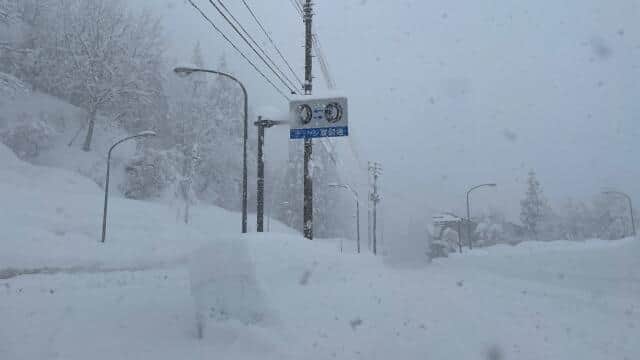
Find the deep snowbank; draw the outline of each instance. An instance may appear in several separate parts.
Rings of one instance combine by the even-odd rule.
[[[81,150],[86,130],[87,115],[85,111],[53,96],[30,90],[29,86],[9,75],[0,72],[0,122],[0,134],[15,131],[21,127],[30,129],[29,134],[22,132],[13,139],[1,139],[14,144],[14,151],[22,150],[27,154],[20,154],[23,158],[34,164],[64,169],[81,174],[99,185],[103,184],[107,150],[114,142],[128,134],[113,123],[113,119],[99,116],[96,124],[91,151],[86,152]],[[113,188],[115,193],[124,179],[124,162],[135,154],[135,143],[125,143],[113,154],[112,163]]]
[[[214,237],[227,233],[237,233],[240,227],[240,215],[212,206],[194,207],[190,225],[183,224],[176,208],[164,204],[124,199],[112,193],[109,203],[107,239],[105,244],[99,243],[100,238],[104,193],[94,182],[76,173],[58,169],[31,165],[20,160],[6,147],[0,144],[0,196],[3,202],[0,212],[0,269],[84,268],[89,269],[145,268],[183,261],[195,249],[211,241]],[[272,228],[281,231],[292,231],[274,221]]]
[[[640,347],[632,335],[640,321],[637,302],[640,297],[640,245],[634,238],[616,242],[605,241],[533,243],[519,246],[489,248],[464,256],[437,260],[430,267],[410,269],[386,266],[380,259],[368,255],[338,254],[333,246],[296,237],[273,235],[251,235],[238,239],[233,251],[226,251],[228,238],[198,253],[207,255],[198,262],[198,277],[213,279],[208,290],[211,297],[196,298],[197,307],[210,304],[217,309],[224,309],[228,317],[209,316],[208,323],[214,335],[206,331],[204,344],[210,344],[226,329],[235,335],[236,343],[272,344],[269,354],[276,358],[347,359],[386,359],[394,357],[405,359],[491,359],[498,354],[504,358],[531,359],[588,359],[629,358],[640,353]],[[269,316],[277,321],[251,323],[244,331],[238,331],[251,311]],[[248,297],[243,299],[237,287],[246,284]],[[237,282],[239,274],[247,274],[248,282]],[[242,358],[243,351],[235,349],[233,353]]]

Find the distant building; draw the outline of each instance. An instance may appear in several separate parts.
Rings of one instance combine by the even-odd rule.
[[[464,234],[465,232],[466,234],[468,222],[466,219],[449,212],[445,212],[433,216],[432,218],[434,231],[433,232],[432,251],[441,251],[452,252],[461,251]],[[475,231],[478,224],[472,221],[470,225],[471,232]],[[441,250],[438,248],[440,247],[444,248]]]

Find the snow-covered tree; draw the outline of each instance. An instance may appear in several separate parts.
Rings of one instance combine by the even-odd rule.
[[[196,201],[213,204],[232,210],[240,210],[241,179],[242,175],[243,95],[240,88],[230,80],[205,73],[194,73],[187,77],[168,76],[163,83],[168,106],[167,114],[158,123],[158,138],[154,142],[155,148],[147,150],[144,161],[138,159],[130,164],[129,183],[132,187],[128,193],[132,196],[156,197],[166,194],[180,204],[181,219],[188,221],[188,210]],[[200,46],[196,43],[191,59],[195,66],[204,66],[204,60]],[[255,148],[250,141],[248,150],[249,164],[256,163],[252,159],[255,153]],[[228,72],[223,56],[215,68]],[[142,168],[144,162],[158,165],[158,169]],[[165,182],[161,187],[156,185],[160,179]]]
[[[11,0],[0,0],[0,23],[2,23],[6,24],[10,21],[11,17],[15,12],[15,2]]]
[[[16,122],[5,129],[0,128],[0,141],[13,150],[19,158],[26,160],[32,160],[38,156],[41,152],[52,145],[52,139],[55,134],[55,130],[41,118],[33,118],[26,114],[19,114]]]
[[[311,165],[314,184],[313,210],[314,222],[314,236],[323,238],[352,237],[353,217],[351,194],[345,191],[337,191],[328,187],[327,184],[342,182],[337,171],[336,162],[338,158],[337,154],[328,152],[332,151],[329,146],[325,147],[321,141],[315,141]],[[284,171],[275,193],[276,203],[286,202],[288,206],[281,206],[275,209],[276,217],[289,226],[303,232],[303,141],[290,142],[289,155],[289,161],[287,167]]]
[[[201,46],[199,41],[198,41],[195,46],[193,50],[192,58],[191,60],[194,65],[199,68],[203,68],[204,66],[204,55],[203,57]]]
[[[496,209],[491,209],[488,213],[484,213],[478,216],[478,224],[475,229],[474,237],[476,238],[479,246],[486,246],[505,242],[508,240],[505,231],[506,220],[503,213]]]
[[[606,195],[602,195],[595,198],[593,202],[594,206],[593,223],[596,228],[594,232],[597,232],[599,238],[611,240],[619,239],[624,237],[631,233],[631,228],[628,204],[625,199],[613,196]]]
[[[63,98],[72,103],[85,109],[88,113],[87,128],[83,149],[90,149],[98,113],[107,115],[126,114],[125,119],[139,119],[145,107],[152,110],[162,96],[161,87],[161,70],[163,47],[159,22],[148,13],[136,15],[125,7],[125,1],[77,0],[26,0],[19,10],[22,21],[28,27],[18,49],[2,62],[17,66],[11,72],[32,84],[34,88]]]
[[[526,197],[521,202],[521,208],[520,219],[529,232],[537,239],[539,234],[540,226],[546,214],[548,207],[543,195],[541,186],[537,178],[535,173],[532,169],[528,175]]]
[[[201,106],[202,132],[198,140],[201,155],[200,160],[201,165],[194,180],[194,190],[200,199],[230,209],[239,210],[240,204],[242,169],[243,108],[244,102],[242,90],[234,83],[228,79],[208,74],[202,74],[201,83],[197,85],[201,94],[200,102]],[[248,164],[255,164],[255,158],[256,150],[255,145],[250,142],[248,146]],[[221,55],[215,68],[224,72],[228,72],[225,56]],[[194,57],[196,60],[199,53],[199,45],[194,50]]]
[[[563,224],[562,231],[564,234],[564,238],[568,240],[581,240],[598,237],[596,216],[592,208],[588,205],[585,202],[573,199],[568,199],[564,205]]]

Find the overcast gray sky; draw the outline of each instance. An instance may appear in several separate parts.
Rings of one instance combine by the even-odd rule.
[[[499,188],[476,194],[474,204],[479,208],[496,207],[516,221],[528,171],[534,168],[552,205],[570,196],[588,200],[603,187],[616,187],[630,193],[640,202],[640,146],[640,0],[473,1],[443,0],[316,0],[316,26],[338,87],[349,96],[352,139],[363,161],[376,160],[384,164],[385,213],[403,215],[425,206],[427,211],[413,217],[429,216],[433,210],[463,210],[465,189],[470,185],[490,181],[499,183]],[[171,56],[178,61],[190,59],[193,44],[199,39],[213,67],[219,54],[226,53],[233,72],[240,74],[250,85],[254,110],[266,106],[286,107],[286,103],[260,81],[259,77],[225,44],[184,0],[132,0],[134,4],[150,7],[163,16]],[[288,0],[248,0],[301,75],[303,24]],[[250,18],[239,0],[226,0],[226,4],[251,28]],[[223,24],[207,0],[198,2],[219,24]],[[286,132],[280,131],[271,141],[286,145]],[[315,83],[322,88],[322,78]],[[316,66],[315,76],[321,76]]]

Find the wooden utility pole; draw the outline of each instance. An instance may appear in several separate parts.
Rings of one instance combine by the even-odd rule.
[[[381,200],[380,196],[378,192],[378,186],[377,182],[379,177],[382,173],[382,166],[378,163],[369,163],[369,170],[373,179],[373,191],[370,196],[370,200],[373,204],[373,215],[372,213],[373,221],[372,235],[373,237],[373,252],[375,256],[377,253],[377,205]]]
[[[264,220],[264,180],[265,176],[264,155],[263,151],[265,131],[265,127],[261,116],[258,116],[258,121],[254,123],[258,128],[258,157],[257,161],[258,165],[257,172],[257,232],[263,232]]]
[[[312,165],[311,158],[312,160],[313,144],[312,139],[304,139],[304,181],[303,185],[304,189],[303,220],[304,237],[311,240],[313,239],[313,189],[312,172],[310,168]],[[305,76],[304,91],[305,95],[311,95],[313,78],[312,71],[312,50],[313,42],[312,25],[313,13],[311,0],[306,0],[304,7],[305,41]]]

